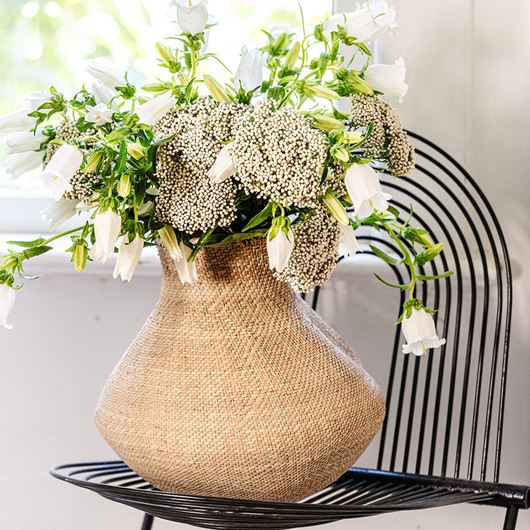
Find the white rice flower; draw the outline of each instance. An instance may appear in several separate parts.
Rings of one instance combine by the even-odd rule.
[[[38,150],[41,144],[45,141],[46,137],[41,130],[37,130],[35,133],[31,132],[22,132],[6,137],[4,141],[8,155],[13,155],[13,154],[29,152]]]
[[[104,263],[114,254],[114,250],[121,230],[121,216],[110,208],[102,212],[97,213],[94,219],[94,223],[95,243],[91,251],[91,256],[97,263]]]
[[[112,118],[114,111],[107,106],[105,103],[100,103],[95,106],[87,106],[86,108],[87,112],[85,116],[85,120],[98,126],[104,125],[104,124],[112,122]]]
[[[63,199],[53,202],[50,206],[41,212],[42,219],[49,221],[51,230],[54,230],[75,215],[79,201],[75,199]]]
[[[231,156],[229,146],[225,145],[221,150],[218,155],[215,162],[208,172],[209,177],[213,183],[219,184],[233,176],[236,172],[234,162]]]
[[[243,46],[241,53],[241,58],[239,66],[234,79],[234,85],[237,90],[241,87],[245,92],[249,92],[262,85],[263,79],[263,70],[267,59],[267,55],[257,48],[249,50],[247,46]]]
[[[404,319],[402,323],[402,330],[407,343],[403,345],[403,353],[412,353],[415,355],[420,356],[426,353],[427,349],[437,348],[445,344],[446,340],[438,337],[433,317],[423,308],[419,309],[411,308],[411,313],[409,317]]]
[[[54,198],[58,200],[68,191],[72,190],[71,182],[72,178],[79,170],[83,161],[83,153],[75,146],[63,143],[51,158],[44,170],[42,176],[45,186],[51,193]]]
[[[6,284],[0,284],[0,326],[1,326],[7,329],[12,329],[12,325],[7,322],[11,311],[15,302],[16,296],[16,291],[11,287]]]
[[[182,284],[192,284],[198,279],[195,259],[191,262],[188,260],[192,252],[192,249],[186,245],[182,241],[179,246],[182,258],[175,260],[175,264],[178,275],[180,280]]]
[[[391,199],[391,195],[382,191],[381,185],[377,174],[372,167],[367,164],[353,164],[347,171],[345,178],[345,184],[356,214],[358,218],[363,219],[370,216],[374,210],[385,211],[388,207],[387,201]]]
[[[123,281],[131,281],[141,257],[144,245],[144,241],[142,237],[136,235],[132,241],[128,243],[128,235],[119,237],[117,245],[119,249],[113,276],[116,279],[119,275]]]
[[[43,158],[42,153],[31,151],[30,152],[18,153],[11,156],[7,159],[4,165],[6,171],[12,179],[16,179],[26,173],[41,166]]]
[[[153,125],[157,122],[171,110],[175,106],[177,99],[170,91],[164,94],[156,97],[139,106],[136,110],[140,123],[147,125]]]
[[[355,235],[355,231],[351,225],[343,226],[345,225],[339,225],[340,232],[339,241],[339,245],[340,253],[346,257],[353,256],[358,252],[362,250]]]
[[[400,57],[394,64],[374,64],[368,67],[365,73],[365,80],[371,87],[387,96],[398,96],[401,103],[408,90],[408,85],[405,81],[406,75],[406,68],[404,59]]]

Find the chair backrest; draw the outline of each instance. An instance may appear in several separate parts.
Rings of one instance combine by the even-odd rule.
[[[410,205],[414,205],[412,224],[429,230],[435,241],[445,242],[445,248],[439,260],[425,267],[425,275],[436,275],[446,270],[454,270],[453,277],[423,284],[419,290],[425,304],[438,310],[435,318],[441,335],[448,339],[445,346],[422,357],[401,354],[401,329],[397,328],[393,343],[387,387],[387,415],[381,434],[377,467],[384,470],[492,481],[499,481],[507,375],[512,303],[512,283],[509,257],[504,237],[492,207],[477,184],[458,162],[436,145],[414,133],[408,133],[416,148],[417,168],[408,176],[397,179],[387,175],[382,176],[383,187],[393,195],[392,203],[407,215]],[[372,229],[361,234],[360,239],[388,251],[399,253],[391,241]],[[406,283],[407,270],[390,266],[398,283]],[[317,307],[320,293],[316,290],[312,298],[313,308]],[[404,296],[395,291],[400,303],[399,313]]]

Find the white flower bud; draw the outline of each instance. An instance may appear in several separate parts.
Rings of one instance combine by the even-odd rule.
[[[402,331],[408,344],[403,344],[403,353],[412,353],[418,356],[423,355],[429,348],[437,348],[446,343],[445,339],[440,339],[437,335],[436,329],[433,317],[424,309],[411,308],[411,313],[409,317],[404,319],[402,323]]]
[[[142,237],[136,235],[132,241],[128,243],[128,236],[121,236],[117,243],[119,250],[113,276],[116,279],[119,275],[123,281],[130,282],[140,260],[144,245],[144,241]]]

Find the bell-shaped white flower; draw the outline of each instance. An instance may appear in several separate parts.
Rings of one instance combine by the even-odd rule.
[[[8,319],[16,299],[16,291],[11,287],[6,284],[0,284],[0,326],[1,326],[7,329],[12,329],[12,325],[8,324]]]
[[[52,157],[45,168],[42,177],[45,185],[55,199],[59,200],[66,192],[71,190],[71,179],[80,168],[83,161],[83,153],[75,146],[67,144],[62,144]]]
[[[229,146],[225,145],[221,150],[218,155],[215,162],[208,172],[208,176],[214,184],[219,184],[233,176],[236,172],[234,163],[230,151]]]
[[[24,102],[25,106],[32,112],[38,109],[42,105],[51,101],[51,94],[46,91],[34,91],[29,94],[25,97]]]
[[[0,117],[0,133],[28,131],[32,129],[36,123],[36,119],[28,116],[31,111],[27,109],[23,109]]]
[[[196,35],[205,31],[208,21],[209,14],[206,5],[209,0],[172,0],[171,5],[177,7],[177,20],[183,34]]]
[[[391,195],[382,191],[381,185],[377,174],[373,168],[367,164],[354,164],[346,171],[345,184],[357,217],[363,219],[370,216],[374,210],[385,211],[388,207],[388,202],[392,197]]]
[[[181,254],[180,259],[175,260],[175,266],[180,280],[182,284],[192,284],[198,279],[195,260],[190,262],[188,260],[192,252],[192,249],[186,245],[182,241],[179,246]]]
[[[113,276],[116,279],[119,275],[123,281],[131,281],[141,257],[144,246],[144,239],[136,234],[133,240],[129,242],[128,235],[120,237],[117,244],[119,249]]]
[[[112,99],[117,95],[117,91],[107,86],[100,82],[95,82],[91,88],[91,92],[94,97],[95,101],[97,105],[102,104],[107,105],[111,104]]]
[[[349,36],[354,37],[359,41],[364,42],[369,42],[385,33],[389,32],[391,28],[383,23],[379,17],[375,19],[369,8],[365,6],[353,12],[339,13],[332,16],[324,23],[323,31],[325,36],[329,39],[333,31],[337,31],[338,26],[343,26]]]
[[[371,87],[387,96],[398,96],[401,103],[408,90],[408,85],[405,81],[406,75],[406,66],[403,58],[399,58],[394,64],[375,64],[368,67],[364,75],[366,81]]]
[[[241,87],[245,92],[249,92],[262,85],[263,79],[263,71],[267,58],[266,54],[257,48],[249,50],[245,45],[241,52],[241,58],[239,66],[234,79],[234,86],[238,91]]]
[[[286,233],[283,228],[280,228],[274,236],[272,227],[267,236],[267,249],[270,269],[275,270],[280,273],[286,268],[294,248],[294,235],[292,229],[289,227]]]
[[[50,227],[53,231],[69,219],[74,216],[77,211],[78,200],[74,199],[63,199],[53,202],[50,206],[41,212],[42,218],[50,223]]]
[[[13,179],[18,178],[28,172],[41,166],[43,159],[42,153],[31,151],[30,152],[18,153],[11,156],[5,161],[4,167],[7,173]]]
[[[392,6],[390,6],[386,0],[371,0],[368,4],[363,4],[363,7],[368,7],[372,15],[379,25],[387,26],[392,29],[394,29],[398,26],[396,18],[396,9]]]
[[[120,86],[126,86],[126,79],[118,72],[101,61],[97,60],[92,60],[88,63],[87,72],[93,77],[107,87],[111,89]]]
[[[100,126],[111,122],[114,111],[107,106],[105,103],[100,103],[95,106],[87,106],[86,108],[87,112],[85,116],[85,120],[98,126]]]
[[[411,308],[411,313],[409,317],[402,320],[402,330],[407,343],[403,345],[403,353],[412,353],[418,356],[423,355],[428,349],[437,348],[445,344],[445,339],[440,339],[437,334],[433,316],[423,308]]]
[[[94,227],[95,243],[91,251],[91,258],[98,263],[104,263],[114,254],[114,250],[121,230],[121,216],[110,208],[102,212],[97,213],[94,219]]]
[[[140,123],[152,126],[158,121],[174,107],[178,99],[170,92],[167,92],[148,101],[138,106],[136,110]]]
[[[35,133],[31,132],[22,132],[6,137],[4,141],[8,155],[13,155],[13,154],[29,152],[38,150],[41,144],[45,141],[46,137],[41,130],[37,130]]]
[[[355,235],[355,232],[352,226],[350,224],[345,226],[343,225],[339,225],[340,232],[339,239],[339,250],[342,255],[346,257],[353,256],[358,252],[362,250]]]

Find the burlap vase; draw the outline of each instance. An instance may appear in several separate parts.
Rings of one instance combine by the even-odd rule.
[[[97,426],[108,443],[129,466],[153,485],[166,491],[200,495],[267,500],[297,501],[330,484],[354,463],[378,431],[384,416],[384,402],[379,389],[346,343],[285,284],[274,279],[269,269],[264,240],[257,240],[201,251],[197,264],[199,281],[193,285],[181,285],[170,259],[161,251],[163,283],[159,302],[146,323],[112,374],[102,394],[96,416]]]

